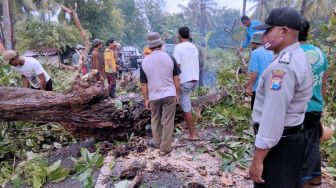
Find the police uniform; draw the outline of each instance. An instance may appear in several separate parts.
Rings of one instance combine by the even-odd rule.
[[[299,43],[294,43],[281,51],[273,60],[270,66],[266,69],[261,78],[256,93],[256,97],[252,117],[256,134],[256,138],[255,147],[262,149],[271,149],[264,160],[264,166],[262,178],[265,180],[265,184],[255,184],[255,187],[279,187],[283,188],[300,187],[299,183],[301,178],[300,170],[302,166],[305,147],[305,141],[304,134],[302,130],[302,125],[307,104],[312,95],[313,78],[310,66],[306,60],[305,55]]]

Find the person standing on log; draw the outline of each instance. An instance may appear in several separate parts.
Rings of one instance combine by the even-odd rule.
[[[249,78],[248,85],[246,90],[246,94],[251,97],[251,110],[253,110],[253,105],[254,105],[256,89],[257,89],[259,80],[260,80],[262,74],[272,61],[273,57],[273,53],[270,51],[265,49],[262,45],[262,36],[264,32],[255,32],[252,37],[251,42],[252,50],[249,65],[248,64]]]
[[[198,50],[196,46],[190,42],[190,31],[188,27],[182,27],[178,29],[178,36],[180,43],[175,46],[173,54],[181,71],[181,76],[180,74],[181,82],[181,105],[184,112],[184,117],[187,126],[189,130],[189,137],[184,138],[191,141],[195,141],[200,140],[196,132],[192,114],[191,97],[191,93],[194,88],[198,85],[199,75],[199,57]]]
[[[8,64],[12,66],[13,69],[21,74],[22,81],[25,88],[28,88],[40,90],[52,91],[52,80],[51,78],[36,58],[20,56],[19,53],[13,50],[5,50],[2,55],[4,63],[4,64]]]
[[[274,51],[276,55],[271,63],[264,72],[258,84],[252,117],[254,124],[254,129],[256,134],[255,143],[255,151],[249,171],[250,177],[254,183],[254,188],[299,188],[303,186],[302,175],[302,166],[305,158],[306,142],[306,135],[303,129],[303,122],[307,105],[312,95],[313,79],[311,68],[298,41],[299,31],[301,27],[302,19],[300,13],[293,8],[287,7],[281,7],[272,10],[266,20],[267,23],[254,28],[258,30],[266,30],[263,36],[263,45],[268,50]]]
[[[171,146],[174,127],[175,114],[176,110],[176,105],[179,100],[180,90],[180,79],[179,77],[180,71],[174,58],[167,53],[161,50],[163,43],[159,33],[151,32],[147,36],[147,46],[151,49],[152,53],[144,58],[140,68],[140,78],[141,86],[144,98],[145,107],[151,110],[151,124],[153,139],[148,141],[148,145],[156,148],[160,148],[160,155],[165,155],[171,152]]]
[[[105,67],[106,76],[108,81],[109,87],[109,96],[113,98],[115,98],[116,88],[117,70],[117,60],[115,52],[116,52],[116,41],[113,40],[115,39],[108,39],[106,43],[107,48],[106,48],[104,53]]]
[[[303,174],[304,187],[307,188],[319,187],[322,183],[321,170],[320,140],[321,135],[321,121],[320,121],[323,111],[323,107],[324,103],[323,98],[325,97],[327,90],[327,77],[328,61],[326,55],[317,47],[313,45],[306,43],[310,26],[309,22],[305,19],[303,19],[303,23],[300,31],[299,38],[299,42],[301,43],[301,47],[304,51],[308,61],[311,66],[314,78],[313,96],[310,100],[305,114],[304,125],[306,131],[308,136],[308,146],[306,159],[303,167]]]
[[[99,39],[94,39],[92,43],[93,48],[92,55],[92,64],[91,68],[94,69],[95,69],[99,72],[97,73],[99,74],[95,75],[95,79],[96,81],[100,81],[102,78],[104,81],[105,77],[105,66],[103,57],[100,52],[102,48],[103,44],[103,41]]]

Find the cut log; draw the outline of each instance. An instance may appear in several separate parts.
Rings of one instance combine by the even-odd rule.
[[[22,121],[43,122],[47,123],[52,122],[60,123],[75,136],[81,138],[94,137],[100,139],[109,140],[125,138],[133,132],[137,134],[145,133],[145,126],[150,124],[150,111],[144,108],[143,97],[139,94],[130,94],[114,100],[108,97],[108,93],[103,84],[99,82],[94,83],[83,81],[78,77],[70,91],[59,93],[44,91],[21,88],[12,88],[4,87],[0,88],[0,121]],[[201,97],[194,102],[194,108],[200,114],[204,106],[216,104],[227,95],[226,92],[220,92],[218,93]],[[177,111],[177,121],[181,121],[179,114],[183,114],[180,108]]]

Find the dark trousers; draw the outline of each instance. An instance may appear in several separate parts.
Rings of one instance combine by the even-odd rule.
[[[317,186],[321,184],[321,162],[320,147],[321,127],[321,123],[320,121],[322,112],[306,112],[305,115],[304,123],[305,131],[307,135],[308,139],[307,140],[307,148],[305,154],[305,159],[303,167],[302,178],[303,176],[303,181],[311,184],[315,186]]]
[[[251,105],[251,111],[253,111],[254,101],[255,101],[256,93],[255,91],[252,92]]]
[[[301,174],[304,156],[306,145],[305,133],[302,131],[297,134],[285,137],[282,137],[278,144],[272,148],[270,150],[263,163],[264,167],[263,170],[262,177],[266,182],[262,184],[254,184],[254,188],[299,188],[303,187],[302,177]]]
[[[45,90],[48,91],[53,91],[52,80],[53,79],[49,79],[46,83],[46,87]],[[31,86],[31,89],[40,90],[40,88],[35,88]]]
[[[113,98],[115,97],[116,89],[116,85],[117,73],[106,73],[107,79],[108,79],[109,89],[109,96]]]

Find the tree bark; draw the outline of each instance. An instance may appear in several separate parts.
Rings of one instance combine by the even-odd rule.
[[[138,94],[131,94],[115,100],[108,98],[108,93],[103,84],[99,82],[87,82],[78,77],[70,91],[59,93],[21,88],[10,88],[6,87],[0,88],[0,121],[24,121],[41,122],[45,123],[54,122],[62,124],[65,128],[79,138],[93,137],[105,140],[124,139],[127,135],[133,132],[140,134],[145,133],[145,126],[150,124],[150,111],[144,108],[143,97]],[[204,106],[212,105],[217,103],[227,95],[226,91],[201,97],[193,103],[195,110],[199,115]],[[177,112],[176,121],[182,121],[182,110],[180,108]]]
[[[90,47],[90,43],[88,34],[86,33],[84,28],[81,25],[80,21],[78,17],[77,10],[77,2],[74,9],[72,6],[67,7],[63,5],[60,5],[63,11],[64,11],[70,15],[74,22],[76,26],[80,33],[80,35],[84,43],[86,48],[85,47],[85,52],[86,56]]]
[[[301,16],[304,16],[306,4],[306,0],[302,0],[301,9],[300,14],[301,12]]]
[[[243,6],[242,11],[242,15],[246,15],[246,4],[247,0],[243,0]]]
[[[10,4],[9,0],[3,0],[2,3],[3,10],[4,24],[4,30],[5,48],[8,49],[13,49],[12,42],[12,27],[11,23],[10,8]]]

